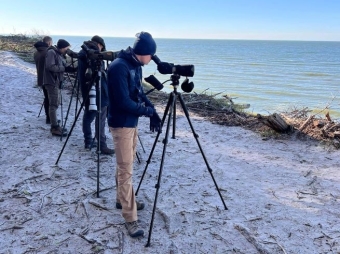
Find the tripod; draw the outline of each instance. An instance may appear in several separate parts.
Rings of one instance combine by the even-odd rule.
[[[158,176],[157,184],[155,185],[156,191],[153,208],[149,231],[148,241],[146,247],[150,247],[151,233],[152,235],[153,222],[156,209],[156,205],[158,197],[164,161],[168,140],[170,128],[170,122],[173,114],[174,114],[173,123],[173,131],[175,131],[175,120],[176,112],[175,114],[177,97],[179,100],[182,108],[184,112],[189,124],[194,137],[197,143],[206,165],[209,172],[223,204],[225,210],[228,210],[216,182],[211,169],[204,153],[198,139],[199,136],[197,135],[191,122],[187,108],[184,102],[181,93],[177,92],[177,88],[179,81],[180,76],[174,73],[171,77],[172,84],[174,88],[174,91],[170,93],[169,99],[161,122],[161,126],[163,127],[164,122],[168,113],[169,113],[165,137],[163,141],[163,149]],[[137,189],[135,195],[137,196],[138,192],[147,169],[150,162],[160,134],[162,130],[159,130],[156,137],[149,156],[143,173]]]
[[[66,124],[66,122],[64,126],[63,115],[63,101],[62,92],[64,85],[63,81],[60,82],[60,87],[59,91],[60,95],[60,102],[61,116],[61,120],[59,120],[58,121],[58,125],[60,122],[61,121],[62,133],[60,136],[60,141],[62,141],[62,136],[63,138],[64,129]]]
[[[79,97],[79,90],[78,75],[75,75],[75,78],[74,83],[72,88],[72,92],[71,94],[69,103],[68,108],[66,115],[65,120],[63,127],[64,130],[68,119],[68,118],[71,106],[74,95],[75,92],[76,94],[76,102],[75,113],[77,113],[78,103],[79,102],[81,104]],[[72,83],[72,81],[70,76],[67,72],[68,81],[71,83]]]
[[[100,59],[96,60],[96,66],[93,78],[91,84],[95,83],[96,85],[96,89],[98,93],[98,97],[100,97],[96,100],[97,108],[97,120],[98,118],[97,125],[97,136],[99,140],[99,138],[101,134],[100,132],[101,128],[101,122],[100,120],[101,110],[101,61]],[[73,130],[86,101],[89,97],[89,93],[91,89],[91,86],[89,90],[87,93],[86,97],[83,101],[76,116],[69,133],[63,146],[61,151],[55,164],[57,165],[62,154],[70,137]],[[98,142],[97,147],[97,197],[99,197],[99,183],[100,163],[100,152],[101,154],[100,142]]]
[[[40,89],[39,87],[39,91],[41,91],[42,91],[44,95],[44,99],[41,106],[39,113],[37,117],[39,118],[43,107],[45,107],[45,106],[46,102],[48,105],[49,101],[48,103],[48,95],[46,89],[43,87],[41,87],[41,90]],[[48,106],[47,109],[45,108],[46,117],[48,116],[49,119],[48,113],[49,114],[48,110]]]
[[[41,112],[43,107],[44,107],[44,101],[43,101],[38,115],[37,117],[40,117]]]

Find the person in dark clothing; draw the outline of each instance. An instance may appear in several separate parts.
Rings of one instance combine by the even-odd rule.
[[[51,131],[52,135],[62,136],[66,136],[68,134],[65,130],[63,131],[57,120],[57,110],[60,103],[60,89],[64,80],[64,72],[72,72],[76,71],[74,67],[66,66],[66,61],[64,57],[66,53],[67,49],[69,49],[70,45],[66,40],[59,39],[56,46],[52,46],[48,48],[46,55],[44,72],[43,79],[43,83],[46,89],[48,94],[49,104],[49,114],[51,125]]]
[[[49,111],[49,107],[48,94],[46,89],[43,85],[43,80],[44,70],[45,60],[47,49],[51,46],[53,42],[51,37],[47,36],[45,36],[42,40],[35,43],[34,46],[37,49],[34,53],[34,60],[36,65],[37,73],[37,84],[39,88],[43,90],[44,97],[44,101],[43,103],[45,111],[46,119],[46,124],[50,124]]]
[[[105,129],[105,125],[107,117],[107,110],[109,102],[108,97],[107,80],[104,63],[103,61],[100,62],[101,82],[100,87],[101,91],[101,95],[100,99],[101,103],[100,107],[100,115],[98,119],[97,110],[90,110],[89,107],[89,92],[92,86],[96,85],[93,75],[95,75],[97,68],[97,61],[92,59],[88,59],[86,53],[83,48],[78,55],[78,78],[84,102],[84,112],[82,124],[82,128],[84,136],[85,149],[91,149],[92,146],[96,145],[93,141],[91,125],[95,118],[95,136],[98,142],[100,142],[100,149],[101,153],[111,155],[109,154],[114,154],[114,150],[107,147]],[[94,35],[89,42],[87,41],[83,43],[90,49],[96,50],[100,52],[105,50],[105,43],[103,39],[97,35]],[[87,78],[85,73],[88,68],[91,68],[92,72],[92,76]],[[97,87],[96,98],[97,105],[99,101],[99,87]],[[99,125],[100,120],[100,136],[98,139],[98,131],[97,129]]]
[[[125,225],[131,237],[138,237],[143,235],[144,231],[139,227],[138,222],[137,210],[142,210],[144,207],[144,203],[136,201],[132,183],[133,167],[133,161],[136,153],[138,120],[140,116],[145,116],[150,117],[150,130],[154,130],[159,131],[161,127],[161,120],[152,104],[145,95],[142,85],[142,66],[148,64],[156,51],[156,44],[150,33],[142,32],[136,35],[137,37],[133,46],[121,51],[118,56],[110,65],[108,69],[109,114],[108,115],[108,122],[115,146],[116,160],[116,185],[117,189],[116,198],[116,209],[122,209],[122,215],[125,220]]]

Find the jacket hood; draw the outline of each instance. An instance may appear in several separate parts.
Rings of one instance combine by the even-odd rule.
[[[143,65],[137,58],[131,47],[129,47],[125,50],[121,50],[119,54],[118,53],[118,58],[121,58],[126,60],[132,64],[132,65],[137,66],[143,66]]]
[[[53,45],[55,46],[51,45],[53,46],[48,47],[47,50],[51,50],[50,49],[54,50],[57,54],[61,55],[60,51],[58,50],[57,46]]]
[[[99,52],[99,49],[96,42],[92,41],[86,41],[82,44],[86,45],[89,49],[98,50]],[[86,54],[85,50],[82,49],[82,51],[81,49],[78,55],[79,58],[84,59],[86,58]]]
[[[34,46],[36,49],[41,48],[47,48],[48,46],[48,44],[42,41],[39,41],[35,43]]]
[[[99,49],[96,42],[92,41],[85,41],[84,44],[89,48],[95,50],[99,50]]]

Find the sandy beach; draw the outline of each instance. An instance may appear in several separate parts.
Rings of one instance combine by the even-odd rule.
[[[96,151],[85,150],[81,128],[81,117],[75,122],[76,99],[72,102],[67,124],[68,130],[75,123],[74,128],[67,141],[51,135],[49,125],[45,124],[44,112],[38,117],[44,94],[36,86],[36,70],[34,65],[21,60],[11,53],[0,50],[0,135],[2,143],[0,153],[0,233],[0,253],[141,253],[288,253],[312,254],[321,253],[340,253],[340,151],[328,149],[313,141],[263,139],[259,134],[239,127],[227,127],[213,124],[201,117],[190,114],[190,118],[228,211],[224,206],[185,116],[178,106],[175,139],[170,137],[167,144],[151,236],[150,247],[145,247],[148,240],[156,190],[155,185],[159,177],[165,127],[157,142],[153,155],[146,171],[146,163],[157,134],[149,131],[149,118],[140,117],[138,155],[134,167],[134,190],[141,183],[137,198],[147,203],[145,209],[138,213],[140,222],[146,232],[143,238],[133,239],[129,237],[120,210],[115,209],[115,156],[101,155],[98,163]],[[65,116],[70,102],[69,92],[63,90],[63,107]],[[112,137],[106,127],[108,145],[113,148]],[[98,169],[100,182],[100,194],[97,198],[97,185]],[[157,109],[161,116],[165,105],[157,105]],[[144,180],[140,182],[144,171]]]

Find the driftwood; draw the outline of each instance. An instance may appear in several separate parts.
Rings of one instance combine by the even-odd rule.
[[[189,112],[204,117],[214,123],[229,126],[240,126],[261,133],[265,133],[269,130],[273,130],[277,133],[285,134],[292,134],[297,130],[300,135],[295,137],[304,137],[304,134],[315,140],[324,141],[332,145],[336,148],[340,148],[340,123],[333,120],[327,110],[328,106],[315,114],[311,114],[312,111],[305,107],[301,109],[295,109],[289,112],[274,113],[268,116],[264,116],[259,114],[256,116],[249,114],[237,109],[238,104],[234,103],[233,99],[226,95],[221,95],[222,99],[215,98],[215,95],[209,95],[205,93],[198,94],[193,93],[189,94],[183,94],[183,98]],[[169,96],[161,91],[157,91],[147,96],[156,104],[165,104]],[[318,117],[321,113],[325,113],[323,118]],[[246,108],[242,103],[241,107]],[[182,108],[178,107],[179,111]]]
[[[314,115],[310,115],[307,119],[302,125],[299,129],[299,131],[303,131],[306,127],[311,121],[314,117]]]
[[[289,124],[300,132],[308,136],[313,139],[325,142],[324,144],[334,145],[333,146],[338,149],[340,148],[340,123],[332,119],[328,111],[324,113],[324,117],[318,116],[321,112],[314,114],[308,115],[309,111],[304,108],[301,113],[298,109],[292,112],[281,113],[282,116],[286,121]]]
[[[259,114],[257,115],[258,119],[268,126],[277,131],[282,133],[290,130],[290,125],[286,123],[286,122],[279,114],[275,113],[274,114],[267,116],[263,116]]]

